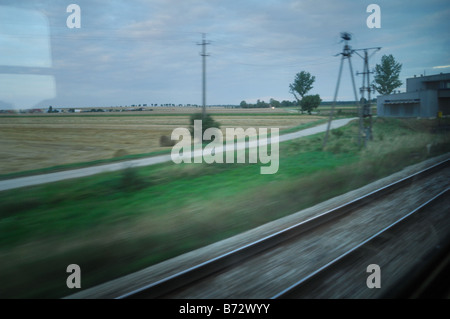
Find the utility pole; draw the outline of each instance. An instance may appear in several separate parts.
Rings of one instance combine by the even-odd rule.
[[[348,45],[348,41],[351,40],[351,35],[346,32],[342,32],[341,37],[345,42],[344,48],[342,53],[340,53],[342,56],[338,79],[332,109],[330,115],[326,133],[323,143],[323,147],[325,147],[327,142],[337,97],[342,71],[342,67],[345,59],[348,59],[350,68],[352,82],[356,105],[358,110],[359,120],[358,146],[361,146],[362,138],[364,135],[364,145],[366,145],[367,140],[372,140],[372,123],[371,100],[371,94],[372,88],[370,82],[370,74],[372,73],[369,69],[369,58],[376,52],[381,49],[381,47],[360,49],[353,49]],[[364,71],[357,74],[363,74],[363,84],[360,89],[361,97],[362,95],[361,101],[358,100],[356,90],[351,61],[351,56],[354,52],[364,60]],[[375,50],[369,57],[368,51]],[[364,56],[358,53],[358,51],[364,51]],[[367,91],[367,99],[365,96]]]
[[[360,115],[360,130],[365,136],[364,142],[366,146],[367,140],[373,140],[372,125],[371,95],[372,89],[370,82],[370,74],[374,72],[369,71],[369,59],[373,54],[382,48],[378,47],[376,48],[369,48],[354,50],[354,52],[362,58],[363,58],[364,62],[363,72],[357,72],[357,75],[362,74],[363,76],[363,83],[360,89],[361,97],[362,108],[362,112]],[[364,56],[360,55],[357,51],[364,51]],[[369,50],[374,50],[370,56],[369,55]],[[366,96],[366,91],[367,93],[367,99]]]
[[[336,103],[339,88],[340,84],[340,80],[342,73],[343,65],[345,60],[348,59],[350,71],[353,87],[355,98],[355,102],[359,110],[359,105],[357,95],[355,83],[353,74],[353,70],[351,62],[351,56],[353,51],[347,42],[351,40],[351,34],[346,32],[342,32],[341,37],[345,43],[343,50],[343,52],[337,55],[342,55],[337,83],[331,111],[328,123],[327,128],[326,134],[323,143],[323,148],[326,146],[328,139],[330,129]],[[359,134],[358,140],[358,144],[360,144],[361,137]],[[360,124],[361,126],[361,121]]]
[[[210,55],[206,53],[206,45],[210,45],[210,42],[205,39],[206,35],[204,32],[202,35],[202,42],[197,44],[202,46],[202,53],[199,54],[202,56],[202,116],[203,120],[205,119],[206,115],[206,57]]]

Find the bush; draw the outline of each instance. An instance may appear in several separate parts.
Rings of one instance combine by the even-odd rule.
[[[216,122],[209,114],[205,114],[205,119],[203,119],[203,117],[202,113],[195,113],[191,115],[190,120],[190,127],[189,129],[191,133],[191,136],[194,137],[194,121],[197,120],[202,120],[202,139],[206,129],[211,128],[220,128],[220,123]]]
[[[165,147],[170,147],[175,145],[176,141],[171,140],[168,136],[164,135],[160,137],[160,146]]]
[[[303,111],[307,111],[309,114],[320,105],[321,101],[322,101],[319,95],[308,95],[303,97],[300,103],[302,113]]]
[[[343,131],[341,130],[332,130],[331,133],[338,138],[338,139],[344,135]]]
[[[135,168],[128,167],[122,171],[121,177],[119,183],[119,189],[125,191],[130,191],[142,189],[150,185],[151,184],[147,181],[139,174],[137,169]]]

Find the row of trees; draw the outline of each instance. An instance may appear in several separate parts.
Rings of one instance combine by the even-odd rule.
[[[240,106],[242,108],[265,108],[276,107],[274,108],[283,107],[296,106],[298,105],[296,101],[291,101],[285,100],[281,101],[281,102],[272,98],[271,98],[269,102],[262,101],[258,99],[256,103],[254,104],[248,103],[245,101],[241,101]]]
[[[268,103],[258,100],[256,104],[250,104],[243,101],[239,104],[243,108],[260,108],[275,107],[298,106],[300,111],[310,113],[319,106],[322,100],[318,94],[314,95],[306,95],[313,87],[315,80],[315,76],[312,76],[309,72],[301,71],[295,75],[294,82],[289,85],[289,92],[296,98],[293,102],[284,100],[282,102],[272,99]],[[394,90],[402,85],[402,82],[399,80],[402,64],[398,63],[392,55],[383,55],[381,59],[381,64],[377,64],[375,67],[375,74],[373,83],[371,85],[372,89],[382,95],[386,95],[391,94]]]
[[[295,106],[299,106],[301,112],[307,111],[310,114],[313,110],[319,106],[322,100],[319,95],[306,95],[306,93],[312,89],[315,78],[309,72],[303,71],[296,75],[294,83],[290,84],[290,91],[294,96],[296,100],[294,101],[290,101],[284,100],[280,102],[274,99],[270,99],[269,103],[259,100],[257,100],[256,104],[250,104],[245,101],[240,102],[240,106],[243,108],[265,108],[272,107],[276,108],[281,107]]]
[[[377,64],[375,67],[375,74],[373,83],[371,83],[372,90],[377,92],[382,95],[386,95],[391,94],[394,90],[402,85],[402,81],[400,81],[400,75],[402,64],[396,61],[393,55],[383,55],[381,59],[381,64]],[[319,95],[305,95],[313,88],[313,84],[315,81],[315,77],[308,72],[303,71],[296,74],[294,82],[289,86],[291,95],[292,93],[297,101],[301,111],[306,111],[309,113],[320,105],[321,100]]]
[[[280,102],[274,99],[270,99],[269,103],[267,103],[258,99],[255,104],[251,104],[244,101],[240,102],[240,107],[245,108],[267,108],[272,107],[276,108],[281,107],[288,107],[292,106],[299,107],[301,112],[307,111],[310,114],[313,110],[319,106],[322,100],[319,95],[306,95],[307,92],[313,88],[313,84],[316,78],[308,72],[302,71],[296,75],[294,83],[290,84],[290,93],[294,94],[295,100],[293,101],[284,100]]]

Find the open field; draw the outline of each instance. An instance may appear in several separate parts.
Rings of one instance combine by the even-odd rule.
[[[0,175],[24,171],[40,169],[54,166],[116,158],[136,154],[147,154],[171,149],[160,145],[160,137],[163,135],[170,136],[174,128],[189,126],[189,112],[199,112],[198,108],[188,109],[184,108],[162,109],[154,112],[132,112],[92,114],[88,113],[72,114],[53,114],[6,116],[0,117]],[[270,109],[252,110],[213,109],[208,112],[218,112],[213,118],[220,123],[223,132],[228,127],[280,128],[280,131],[320,120],[319,116],[296,115],[284,114]]]
[[[75,263],[81,266],[83,289],[140,269],[277,219],[364,185],[428,158],[450,152],[450,136],[444,133],[432,134],[432,128],[438,124],[436,120],[417,120],[377,119],[374,124],[374,140],[363,150],[356,145],[358,124],[354,122],[333,132],[328,147],[322,151],[323,133],[281,143],[279,171],[273,175],[260,175],[260,164],[179,164],[167,163],[94,176],[8,191],[0,192],[0,287],[0,297],[59,297],[74,293],[65,286],[67,265]]]

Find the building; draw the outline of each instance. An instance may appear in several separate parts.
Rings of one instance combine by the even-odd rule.
[[[407,79],[406,87],[407,89],[405,93],[401,93],[379,96],[377,98],[377,115],[381,117],[420,117],[429,118],[436,117],[439,111],[444,115],[450,115],[450,73],[442,73],[438,75],[422,76]]]

